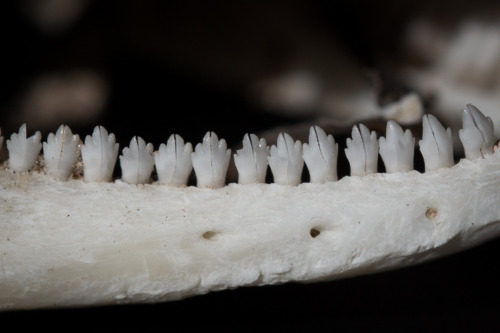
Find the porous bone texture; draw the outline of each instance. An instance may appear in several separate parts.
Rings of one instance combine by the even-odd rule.
[[[500,209],[498,205],[500,182],[500,153],[496,153],[485,159],[464,160],[455,166],[421,174],[417,172],[369,175],[362,177],[345,177],[336,182],[287,186],[275,184],[230,185],[217,189],[186,187],[182,188],[158,185],[130,185],[118,180],[113,183],[86,183],[80,180],[60,182],[38,173],[16,173],[0,169],[0,308],[4,310],[113,304],[162,302],[229,288],[283,283],[292,281],[309,282],[338,279],[411,265],[467,248],[495,237],[500,233]]]

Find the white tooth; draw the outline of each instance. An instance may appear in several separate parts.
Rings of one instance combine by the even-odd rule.
[[[304,162],[302,155],[302,144],[298,139],[295,143],[291,136],[286,133],[280,133],[277,140],[277,145],[272,145],[270,149],[270,156],[268,156],[268,160],[273,176],[275,183],[283,185],[296,185],[300,184]]]
[[[159,182],[161,184],[173,186],[186,186],[192,170],[192,163],[191,159],[192,147],[191,143],[185,143],[181,136],[172,134],[167,141],[167,144],[161,144],[158,151],[154,153],[155,164]]]
[[[376,134],[374,131],[370,133],[367,127],[362,124],[359,124],[359,128],[355,125],[352,131],[352,140],[347,138],[346,143],[347,147],[345,150],[345,154],[349,161],[351,170],[351,176],[361,176],[377,172],[377,168],[379,145]]]
[[[197,186],[202,187],[219,188],[224,186],[227,171],[231,155],[231,150],[227,149],[227,145],[224,139],[218,140],[217,135],[213,132],[207,132],[203,139],[203,143],[196,144],[195,151],[191,154],[193,167],[197,178]]]
[[[471,160],[478,158],[483,158],[493,153],[494,143],[495,145],[494,127],[493,122],[490,117],[485,117],[476,107],[471,104],[467,104],[467,109],[463,111],[462,117],[463,125],[463,129],[459,130],[459,136],[463,144],[466,158]]]
[[[452,133],[450,128],[445,129],[437,119],[437,118],[432,115],[424,115],[422,122],[423,129],[422,138],[419,142],[420,150],[423,156],[425,164],[425,171],[431,171],[445,167],[450,167],[454,165],[453,152]]]
[[[84,168],[84,180],[87,182],[107,182],[112,180],[113,172],[115,166],[119,148],[119,144],[116,142],[114,134],[109,134],[103,126],[96,126],[93,132],[92,136],[88,135],[85,140],[85,144],[81,148],[82,157]]]
[[[18,133],[13,133],[7,143],[7,148],[9,152],[9,159],[8,164],[11,169],[18,172],[27,171],[33,167],[40,152],[42,146],[40,142],[41,140],[41,134],[38,130],[32,137],[27,138],[26,133],[26,124],[22,124]]]
[[[319,126],[314,126],[310,128],[309,137],[309,144],[305,143],[303,145],[303,158],[309,171],[311,183],[324,183],[330,181],[335,181],[338,179],[337,170],[338,147],[332,135],[327,135]]]
[[[238,173],[238,183],[241,184],[264,183],[268,165],[269,148],[265,139],[264,138],[260,139],[254,134],[246,134],[243,139],[243,148],[239,150],[234,155],[234,160]]]
[[[238,172],[238,184],[247,184],[264,183],[266,180],[266,175],[268,163],[269,147],[267,144],[266,139],[260,139],[254,134],[246,134],[243,138],[243,148],[237,151],[234,155],[234,163]]]
[[[59,180],[67,180],[71,175],[79,156],[79,147],[80,139],[78,135],[73,135],[71,130],[68,126],[62,125],[58,129],[55,136],[52,132],[47,136],[47,141],[43,143],[43,149],[46,171],[47,174]]]
[[[151,143],[146,144],[144,140],[140,137],[132,137],[129,147],[125,147],[122,151],[122,155],[120,155],[120,164],[122,171],[122,180],[130,184],[141,184],[149,182],[150,177],[154,167],[153,146]]]
[[[407,129],[404,133],[400,125],[392,120],[387,121],[386,133],[386,137],[379,137],[379,151],[385,166],[387,173],[406,172],[413,170],[415,140],[410,130]]]

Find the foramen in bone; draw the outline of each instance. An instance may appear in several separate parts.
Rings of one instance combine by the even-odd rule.
[[[129,146],[123,149],[119,159],[121,170],[121,180],[130,184],[150,183],[155,168],[159,184],[174,186],[186,186],[191,173],[194,168],[198,187],[219,188],[225,186],[227,172],[231,157],[231,152],[224,139],[220,140],[214,132],[208,132],[200,143],[193,149],[191,143],[185,143],[179,135],[174,134],[155,152],[151,143],[147,143],[140,137],[133,137]],[[46,174],[62,181],[70,179],[80,155],[83,163],[83,179],[87,182],[111,182],[120,147],[114,136],[101,126],[95,127],[93,134],[86,137],[83,144],[78,135],[74,135],[68,126],[61,125],[55,134],[50,133],[42,146],[40,131],[29,137],[24,123],[17,133],[13,133],[6,143],[9,155],[6,167],[16,172],[26,172],[34,168],[42,147]],[[332,135],[328,135],[317,125],[310,129],[309,143],[302,143],[285,133],[279,134],[276,145],[268,146],[266,140],[249,133],[243,137],[243,147],[234,154],[234,162],[238,172],[238,184],[264,183],[269,165],[275,183],[283,185],[299,185],[305,163],[312,183],[323,183],[337,180],[338,145]],[[371,132],[362,123],[353,127],[351,138],[347,139],[345,153],[350,165],[351,176],[361,176],[377,172],[378,154],[382,158],[387,173],[408,172],[413,170],[414,149],[415,139],[410,130],[404,130],[393,120],[387,122],[386,137],[377,138],[376,132]],[[467,159],[483,158],[493,153],[495,144],[494,127],[492,120],[479,111],[474,105],[468,104],[462,114],[463,128],[458,132]],[[422,121],[423,130],[422,139],[418,143],[425,165],[426,172],[454,165],[451,129],[445,129],[433,115],[424,115]],[[0,149],[4,141],[0,135]]]

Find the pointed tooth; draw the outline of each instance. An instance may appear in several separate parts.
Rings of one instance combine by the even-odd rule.
[[[317,126],[310,127],[309,138],[309,143],[303,143],[303,158],[309,171],[310,177],[310,181],[313,183],[322,183],[330,181],[336,181],[338,178],[337,171],[338,145],[331,134],[327,136],[323,129]]]
[[[26,124],[22,124],[18,133],[13,133],[7,143],[7,148],[9,152],[9,168],[18,172],[29,171],[34,165],[42,147],[41,142],[41,134],[38,130],[32,137],[27,138]]]
[[[130,184],[143,184],[149,182],[152,171],[154,167],[153,146],[151,143],[146,144],[146,142],[140,137],[132,137],[129,147],[125,147],[122,151],[122,155],[120,155],[120,164],[122,171],[122,180]]]
[[[103,126],[96,126],[91,137],[89,134],[85,139],[85,143],[81,148],[82,157],[84,168],[84,180],[87,182],[107,182],[112,180],[113,172],[118,155],[119,145],[116,141],[114,134],[109,134]]]
[[[367,174],[376,173],[377,171],[379,145],[376,134],[374,131],[370,133],[367,127],[362,124],[359,124],[359,128],[355,125],[352,131],[352,139],[347,138],[346,143],[347,147],[345,150],[345,154],[349,161],[351,170],[351,176],[362,176]]]
[[[415,140],[410,130],[403,131],[400,125],[392,120],[387,121],[386,137],[379,137],[379,151],[385,166],[387,173],[406,172],[413,170]]]
[[[298,140],[294,142],[293,138],[286,133],[280,133],[277,140],[277,145],[272,145],[270,149],[270,154],[268,158],[269,165],[271,169],[275,183],[283,185],[296,185],[300,184],[304,162],[302,155],[302,143]]]
[[[197,144],[193,153],[191,154],[193,167],[197,178],[197,187],[204,187],[219,188],[224,186],[227,171],[231,155],[231,150],[227,149],[227,145],[224,139],[218,140],[217,135],[213,132],[207,132],[202,143]]]
[[[459,130],[459,136],[464,148],[466,158],[471,160],[478,158],[484,158],[488,155],[492,154],[494,150],[495,139],[493,122],[490,117],[487,117],[472,104],[467,104],[466,108],[463,112],[462,117],[463,125],[463,129]]]
[[[238,173],[238,183],[241,184],[264,183],[265,181],[268,163],[269,148],[265,139],[264,138],[260,139],[254,134],[246,134],[243,139],[243,148],[237,151],[234,155],[234,160]]]
[[[77,162],[79,155],[79,147],[80,139],[78,135],[74,135],[69,127],[70,126],[61,125],[56,132],[56,134],[50,133],[47,138],[47,141],[43,143],[43,150],[45,161],[45,166],[47,174],[52,177],[59,180],[67,180],[71,175],[74,167]]]
[[[422,122],[423,129],[422,138],[419,142],[420,150],[424,159],[426,172],[435,170],[439,168],[454,166],[452,135],[450,127],[446,130],[434,115],[424,115]]]
[[[173,186],[183,186],[187,185],[188,179],[193,169],[191,157],[192,149],[191,143],[185,143],[181,136],[176,134],[172,134],[167,141],[167,144],[161,144],[158,151],[154,153],[155,164],[159,182],[161,184]]]

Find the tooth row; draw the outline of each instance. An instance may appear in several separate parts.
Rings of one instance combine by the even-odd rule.
[[[132,184],[148,183],[155,168],[158,178],[158,183],[173,186],[185,186],[193,169],[195,173],[198,187],[220,188],[224,186],[232,153],[223,139],[219,140],[215,133],[209,131],[193,151],[191,143],[185,143],[179,135],[171,135],[166,144],[161,144],[158,151],[154,151],[153,145],[138,137],[133,137],[128,147],[124,148],[119,158],[123,181]],[[310,130],[308,143],[303,144],[286,133],[279,134],[276,145],[268,146],[266,140],[253,134],[246,134],[243,139],[243,147],[234,154],[234,160],[238,173],[238,184],[264,183],[268,166],[271,170],[275,183],[283,185],[300,185],[305,162],[312,183],[323,183],[337,180],[338,145],[332,135],[327,135],[319,126],[312,126]],[[74,135],[68,126],[61,125],[55,134],[50,133],[43,145],[46,173],[59,180],[66,180],[70,178],[81,153],[83,165],[83,177],[86,182],[107,182],[112,180],[119,147],[114,135],[109,133],[101,126],[95,127],[92,135],[88,135],[83,145],[78,135]],[[415,139],[409,129],[405,131],[393,120],[387,122],[386,137],[377,138],[377,134],[362,124],[353,126],[351,138],[347,139],[345,153],[351,167],[351,176],[362,176],[377,172],[378,154],[382,157],[387,173],[406,172],[413,170]],[[467,159],[485,158],[493,153],[495,142],[493,121],[469,103],[463,113],[463,127],[459,133]],[[423,130],[419,146],[424,160],[426,172],[454,165],[451,129],[445,129],[433,115],[424,115],[422,122]],[[28,171],[34,167],[42,147],[40,131],[28,138],[25,123],[17,133],[12,134],[6,145],[9,153],[8,167],[15,172]],[[0,150],[4,142],[0,130]]]

